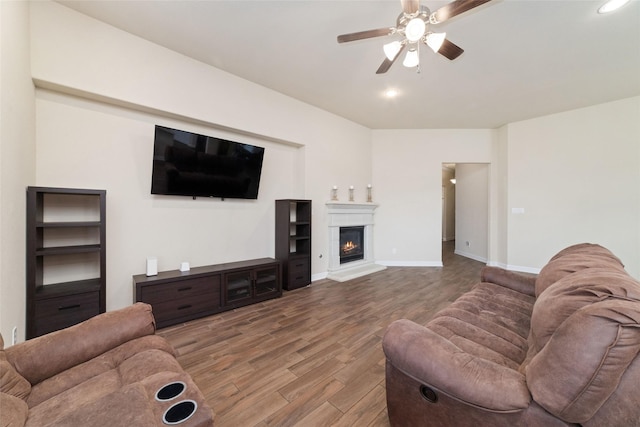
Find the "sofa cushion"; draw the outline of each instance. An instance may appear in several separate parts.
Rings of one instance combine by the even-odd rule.
[[[28,407],[24,400],[0,391],[0,427],[19,427],[24,426],[28,416]]]
[[[81,387],[89,387],[88,393],[93,393],[91,387],[92,381],[98,381],[103,394],[115,390],[123,384],[133,383],[158,370],[180,370],[179,366],[173,355],[173,349],[165,339],[156,335],[149,335],[125,343],[103,354],[84,363],[75,366],[34,386],[27,402],[30,408],[36,406],[47,400],[72,389],[81,396],[85,393]],[[140,358],[150,358],[145,362],[141,362]]]
[[[608,400],[612,396],[626,371],[640,353],[640,302],[621,299],[607,299],[581,308],[563,322],[544,347],[532,360],[526,370],[526,380],[534,400],[551,413],[567,422],[580,423],[587,422]],[[640,405],[632,404],[619,411],[609,412],[608,425],[623,425],[623,419],[640,419]]]
[[[31,390],[31,384],[15,370],[13,366],[7,360],[4,348],[4,342],[2,337],[0,334],[0,392],[17,397],[24,400],[29,394]]]
[[[640,284],[622,270],[597,267],[586,270],[578,271],[563,278],[552,285],[539,297],[534,306],[531,321],[531,329],[529,339],[529,359],[544,347],[553,334],[564,321],[576,311],[584,306],[609,299],[626,300],[640,302]]]
[[[427,327],[450,341],[467,353],[516,370],[526,355],[527,347],[527,335],[534,298],[505,287],[491,283],[479,283],[470,291],[459,298],[448,307],[442,310],[428,323]]]
[[[109,399],[119,400],[119,395],[127,390],[135,390],[132,386],[160,372],[172,372],[178,374],[184,372],[172,354],[156,349],[148,349],[135,354],[113,368],[87,379],[72,387],[65,387],[56,394],[51,393],[61,388],[56,383],[68,383],[68,376],[75,377],[75,373],[68,374],[64,372],[35,386],[32,394],[36,397],[40,398],[38,403],[34,398],[28,401],[31,410],[29,420],[37,425],[59,424],[64,425],[60,420],[64,420],[82,408],[95,408],[95,402],[105,401],[106,396],[113,396]],[[136,399],[136,393],[132,391],[132,399]]]
[[[29,396],[31,389],[30,383],[20,375],[17,372],[9,362],[4,358],[4,354],[0,354],[0,392],[5,393],[20,398],[24,400]]]
[[[581,244],[576,244],[563,249],[553,256],[550,260],[550,262],[567,255],[575,255],[590,256],[595,255],[602,258],[606,258],[620,264],[623,268],[624,266],[620,259],[609,250],[601,245],[589,243],[579,243]]]
[[[199,402],[195,412],[185,425],[192,426],[212,426],[212,410],[203,402],[201,393],[188,375],[183,372],[159,371],[136,382],[107,390],[98,391],[92,390],[103,385],[94,383],[92,388],[84,388],[83,392],[90,394],[92,398],[85,398],[85,394],[73,392],[61,394],[31,409],[26,427],[65,427],[69,426],[98,427],[108,426],[113,427],[148,427],[163,425],[162,416],[171,405],[184,400]],[[177,381],[185,383],[186,387],[185,391],[174,399],[159,402],[155,397],[156,392],[165,385]],[[106,375],[112,376],[112,372]]]
[[[613,259],[605,254],[593,253],[585,255],[574,253],[569,253],[565,255],[554,259],[545,265],[541,270],[536,280],[535,289],[536,298],[542,295],[545,290],[558,281],[566,276],[579,271],[592,268],[600,268],[605,267],[610,269],[624,272],[624,267],[620,262]]]
[[[92,359],[116,347],[120,344],[139,337],[153,334],[155,330],[155,321],[149,304],[137,303],[124,309],[107,312],[70,327],[35,338],[11,347],[6,350],[7,359],[15,368],[24,377],[33,385],[68,369]]]

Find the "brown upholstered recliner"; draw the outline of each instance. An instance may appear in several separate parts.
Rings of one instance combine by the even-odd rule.
[[[170,422],[186,419],[180,426],[213,426],[213,414],[200,391],[176,360],[173,348],[164,338],[155,335],[155,322],[149,304],[137,303],[130,307],[102,314],[77,325],[17,344],[6,349],[0,336],[0,426],[66,426],[120,426],[135,427],[163,425],[163,416]],[[161,389],[166,393],[157,395]]]
[[[552,258],[536,278],[486,266],[479,284],[438,314],[425,327],[404,319],[391,323],[384,337],[383,346],[386,357],[386,382],[388,411],[391,425],[399,426],[640,426],[640,283],[629,276],[618,258],[605,248],[591,244],[580,244],[565,249]]]

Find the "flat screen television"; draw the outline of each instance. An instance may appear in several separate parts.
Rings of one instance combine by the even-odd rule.
[[[252,199],[257,199],[265,148],[214,137],[197,134],[156,125],[155,130],[151,193],[161,195],[175,195],[197,197],[210,197]]]

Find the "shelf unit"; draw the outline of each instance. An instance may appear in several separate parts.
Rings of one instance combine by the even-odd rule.
[[[311,284],[311,237],[312,223],[311,219],[312,207],[311,200],[287,199],[276,200],[276,213],[275,250],[276,258],[283,262],[283,289],[292,290]]]
[[[26,338],[30,339],[80,322],[106,311],[106,190],[77,189],[46,187],[27,187],[26,268]]]

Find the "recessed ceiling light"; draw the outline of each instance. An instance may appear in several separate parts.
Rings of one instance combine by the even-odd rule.
[[[385,91],[385,96],[388,98],[393,98],[397,96],[399,94],[397,90],[393,89],[389,89]]]
[[[630,1],[628,0],[609,0],[598,9],[598,13],[602,13],[600,14],[611,12],[616,10],[620,8]]]

